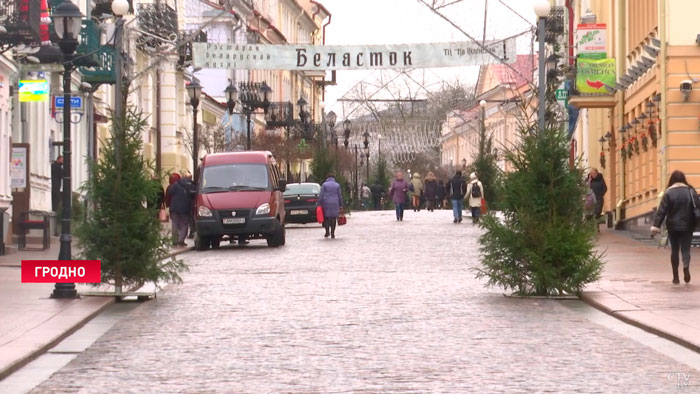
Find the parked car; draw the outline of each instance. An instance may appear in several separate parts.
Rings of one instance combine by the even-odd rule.
[[[268,246],[275,247],[285,245],[285,214],[283,193],[286,189],[286,181],[282,179],[276,160],[270,152],[250,151],[207,154],[200,165],[195,211],[195,249],[204,251],[210,247],[218,248],[223,239],[243,241],[251,239],[266,239]]]
[[[287,185],[287,189],[284,193],[284,199],[287,223],[299,223],[303,224],[310,223],[316,223],[316,207],[321,187],[318,183],[294,183]]]

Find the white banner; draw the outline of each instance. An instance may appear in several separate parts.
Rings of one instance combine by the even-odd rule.
[[[288,70],[313,71],[338,70],[395,69],[474,66],[497,63],[512,63],[516,61],[516,39],[486,42],[484,48],[473,42],[384,45],[332,45],[324,46],[302,45],[229,44],[193,43],[193,62],[195,67],[222,69]]]

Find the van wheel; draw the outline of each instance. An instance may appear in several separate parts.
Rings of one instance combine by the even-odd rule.
[[[211,241],[211,245],[212,249],[219,249],[221,240],[221,238],[216,238]]]
[[[267,242],[269,247],[277,247],[285,245],[286,239],[286,235],[285,226],[281,224],[278,224],[277,229],[274,233],[267,237]]]
[[[212,241],[208,238],[200,237],[198,233],[197,235],[196,233],[194,242],[196,251],[204,251],[208,249]]]

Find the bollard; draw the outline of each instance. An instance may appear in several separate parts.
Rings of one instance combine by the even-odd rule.
[[[6,255],[5,254],[5,212],[8,208],[4,207],[6,208],[0,208],[0,256]]]

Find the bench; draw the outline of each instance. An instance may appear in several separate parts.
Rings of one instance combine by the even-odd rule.
[[[19,229],[18,240],[18,250],[47,250],[50,246],[50,242],[49,233],[50,231],[49,216],[48,212],[31,210],[31,211],[21,213],[18,225]],[[42,248],[28,249],[26,246],[28,232],[33,229],[42,230],[43,233],[42,238]]]

